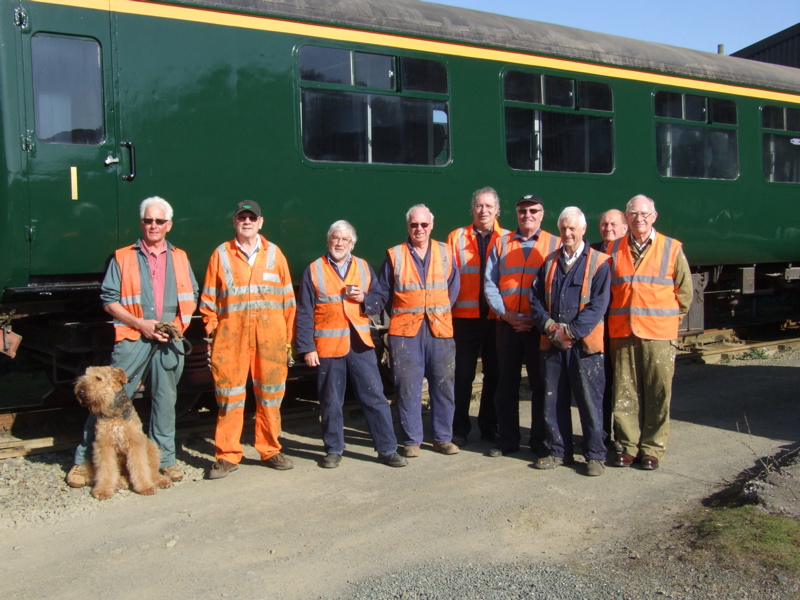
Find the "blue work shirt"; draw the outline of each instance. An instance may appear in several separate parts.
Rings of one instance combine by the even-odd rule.
[[[499,268],[499,257],[496,243],[492,248],[487,261],[484,282],[484,291],[486,299],[490,307],[495,314],[500,318],[506,311],[505,306],[498,286],[500,277]],[[523,238],[518,228],[511,236],[510,239],[519,239],[526,261],[531,251],[537,242],[542,230],[540,229],[528,239]]]

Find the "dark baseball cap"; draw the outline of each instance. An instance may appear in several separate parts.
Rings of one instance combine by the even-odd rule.
[[[523,203],[529,203],[538,204],[543,207],[543,202],[541,198],[533,194],[528,194],[521,197],[516,204],[518,206]]]
[[[234,216],[246,211],[249,211],[253,213],[258,217],[261,217],[262,215],[260,207],[256,202],[249,200],[245,200],[238,203],[235,210]]]

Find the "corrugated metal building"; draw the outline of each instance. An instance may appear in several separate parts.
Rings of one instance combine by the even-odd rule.
[[[799,23],[730,55],[732,56],[770,63],[800,68],[800,23]]]

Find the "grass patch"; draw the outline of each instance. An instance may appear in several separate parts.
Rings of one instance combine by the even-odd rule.
[[[695,532],[699,535],[698,544],[709,549],[716,549],[737,563],[755,562],[768,569],[778,569],[795,576],[800,575],[800,522],[787,516],[767,514],[750,505],[719,507],[710,511],[695,525]]]
[[[751,360],[765,360],[771,357],[770,356],[769,352],[763,348],[753,348],[749,350],[739,354],[732,356],[733,360],[740,360],[744,361]]]

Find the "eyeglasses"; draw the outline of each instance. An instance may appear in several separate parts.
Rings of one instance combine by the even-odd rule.
[[[254,215],[240,214],[236,216],[236,217],[238,221],[242,222],[246,221],[257,222],[260,217]]]
[[[422,223],[408,223],[409,228],[414,229],[418,228],[427,229],[430,225],[430,223],[424,222]]]
[[[170,220],[166,219],[143,218],[142,218],[141,223],[146,225],[150,225],[154,223],[159,226],[163,226],[165,224]]]
[[[330,238],[330,241],[334,243],[339,243],[348,244],[352,242],[352,238],[345,238],[334,236]]]
[[[523,215],[527,213],[534,215],[539,214],[537,213],[543,212],[543,209],[531,208],[520,208],[518,209],[517,210],[518,214]]]
[[[646,220],[655,213],[653,212],[646,213],[638,212],[627,212],[626,214],[634,221],[639,219]]]

